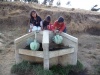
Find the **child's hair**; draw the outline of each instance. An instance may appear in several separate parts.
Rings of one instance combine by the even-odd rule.
[[[34,9],[32,12],[31,10],[30,17],[33,18],[32,13],[36,13],[36,17],[39,15],[37,13]]]
[[[50,22],[51,20],[51,16],[49,15],[47,15],[45,19],[46,20]]]
[[[59,23],[64,22],[64,19],[61,15],[58,19],[58,21]]]

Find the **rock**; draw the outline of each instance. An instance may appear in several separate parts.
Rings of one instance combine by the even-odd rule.
[[[1,42],[3,43],[4,42],[1,38],[0,41]]]
[[[1,33],[0,34],[0,39],[6,39],[5,35]]]
[[[0,47],[3,47],[3,45],[0,41]]]

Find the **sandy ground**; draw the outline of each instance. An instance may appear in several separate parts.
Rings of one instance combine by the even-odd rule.
[[[78,59],[83,63],[84,67],[88,69],[88,71],[89,75],[97,75],[96,71],[95,70],[94,65],[98,64],[98,63],[100,60],[100,36],[95,36],[87,34],[76,34],[78,35],[74,34],[74,36],[76,36],[79,40],[79,46],[78,55]],[[13,42],[9,42],[11,43],[5,44],[1,43],[0,46],[1,44],[0,55],[0,75],[11,75],[10,72],[10,70],[13,64],[15,64],[14,51],[14,46]],[[7,42],[11,41],[11,37],[13,38],[13,36],[12,36],[9,38],[10,40]]]
[[[83,34],[78,36],[79,42],[79,48],[78,55],[78,59],[83,63],[84,67],[88,69],[88,73],[91,75],[97,75],[96,68],[93,66],[99,64],[100,62],[100,36],[96,36],[85,34]]]

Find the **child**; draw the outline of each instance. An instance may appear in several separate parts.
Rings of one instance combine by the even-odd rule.
[[[51,20],[51,16],[49,15],[47,15],[43,22],[43,30],[47,30],[48,29],[48,25],[50,25]]]
[[[59,17],[57,21],[54,22],[53,27],[54,28],[53,31],[58,30],[60,32],[58,33],[65,32],[66,34],[66,25],[65,25],[63,17]]]
[[[29,32],[36,31],[38,31],[42,29],[42,20],[40,16],[36,14],[38,13],[34,10],[30,13],[30,18],[31,16],[30,21],[30,28]]]

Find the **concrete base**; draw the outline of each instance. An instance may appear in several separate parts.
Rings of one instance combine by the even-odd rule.
[[[77,61],[77,57],[78,45],[78,39],[68,34],[64,33],[61,34],[61,35],[63,38],[63,43],[65,46],[69,46],[71,48],[67,49],[60,50],[56,51],[58,50],[54,51],[49,51],[49,44],[52,40],[53,35],[54,36],[53,32],[47,31],[45,31],[37,33],[37,41],[41,43],[42,43],[43,51],[34,51],[22,49],[26,47],[24,46],[27,46],[27,39],[30,38],[34,39],[35,35],[34,37],[34,32],[30,33],[27,34],[23,36],[16,39],[15,42],[15,55],[16,63],[20,63],[23,59],[24,60],[32,61],[40,63],[44,63],[44,69],[49,69],[50,66],[60,64],[64,66],[68,64],[75,65],[76,65]]]

